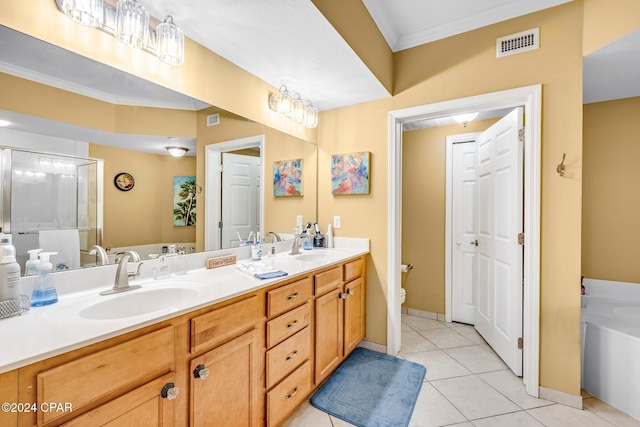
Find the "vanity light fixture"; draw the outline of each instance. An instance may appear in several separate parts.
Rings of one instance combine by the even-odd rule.
[[[308,128],[313,128],[317,126],[318,120],[318,110],[312,105],[310,101],[304,101],[297,92],[292,96],[288,91],[286,86],[282,85],[279,89],[278,94],[269,93],[268,104],[270,109],[294,120],[300,124]]]
[[[104,7],[103,0],[59,0],[58,4],[60,9],[73,21],[80,24],[91,27],[101,27],[104,21]]]
[[[473,121],[477,117],[479,113],[477,112],[473,112],[475,113],[467,113],[458,115],[454,115],[453,114],[452,119],[458,123],[463,124],[465,128],[469,122]]]
[[[151,17],[145,7],[136,0],[118,0],[116,7],[102,0],[54,0],[59,10],[75,22],[85,25],[94,27],[113,36],[120,41],[128,45],[145,51],[158,57],[160,61],[172,65],[180,65],[184,63],[184,32],[173,21],[172,16],[168,15],[156,27],[150,26]]]
[[[165,147],[168,152],[169,152],[171,156],[176,157],[182,157],[187,153],[188,149],[184,147],[172,146],[168,146],[170,147]]]
[[[138,48],[144,47],[147,43],[149,24],[149,14],[143,5],[136,0],[118,0],[116,8],[116,28],[115,35],[118,40],[130,46]]]

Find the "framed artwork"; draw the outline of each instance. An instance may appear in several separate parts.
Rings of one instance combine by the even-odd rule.
[[[303,174],[303,159],[293,159],[291,160],[274,161],[273,169],[274,197],[303,196],[302,178]]]
[[[370,152],[365,151],[351,153],[332,155],[331,168],[331,186],[333,195],[361,195],[370,193]]]
[[[174,176],[173,183],[173,226],[196,226],[196,197],[199,192],[196,183],[196,176]]]

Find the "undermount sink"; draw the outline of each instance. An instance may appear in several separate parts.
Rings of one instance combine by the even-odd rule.
[[[117,295],[104,297],[108,299],[93,304],[83,309],[79,312],[80,317],[90,320],[110,320],[131,317],[151,313],[172,307],[187,302],[197,296],[198,292],[192,289],[181,287],[166,287],[164,288],[144,288],[137,290],[122,293]]]
[[[313,262],[319,262],[328,261],[339,258],[340,254],[335,252],[329,252],[325,251],[321,250],[312,250],[307,253],[304,253],[294,256],[296,260],[300,261]]]

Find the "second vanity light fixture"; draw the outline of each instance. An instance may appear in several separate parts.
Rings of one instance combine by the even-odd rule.
[[[318,110],[312,105],[310,101],[304,101],[298,93],[291,95],[288,91],[286,86],[282,85],[279,90],[278,94],[270,93],[268,100],[269,107],[270,109],[286,116],[308,128],[313,128],[317,127],[318,121]]]
[[[101,0],[55,0],[59,10],[75,22],[87,26],[94,27],[114,36],[120,41],[130,46],[144,50],[157,56],[160,61],[172,65],[181,65],[184,61],[184,33],[173,21],[169,14],[155,29],[149,26],[150,18],[149,14],[145,7],[136,0],[118,0],[115,8]]]

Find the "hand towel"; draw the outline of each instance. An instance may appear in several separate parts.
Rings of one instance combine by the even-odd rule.
[[[55,271],[80,267],[80,256],[79,233],[77,229],[66,229],[64,230],[43,230],[39,231],[39,247],[43,249],[43,252],[57,252],[57,255],[51,256],[51,260]]]

